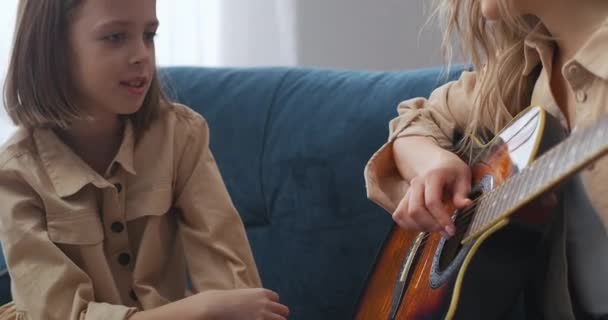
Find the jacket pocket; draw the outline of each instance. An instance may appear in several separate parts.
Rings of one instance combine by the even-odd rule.
[[[79,211],[60,214],[47,215],[47,227],[49,238],[56,243],[76,245],[92,245],[100,243],[104,240],[104,232],[101,220],[97,212],[93,210]]]
[[[173,204],[173,198],[171,184],[167,184],[156,187],[155,189],[144,190],[128,195],[126,206],[126,219],[129,221],[137,219],[146,216],[160,216],[164,215],[170,211]]]

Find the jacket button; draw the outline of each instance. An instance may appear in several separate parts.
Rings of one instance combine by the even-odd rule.
[[[118,261],[120,265],[125,266],[129,265],[131,258],[131,256],[127,253],[121,253],[118,257]]]
[[[119,194],[122,190],[122,185],[119,183],[115,184],[114,185],[114,186],[116,189]]]
[[[570,77],[575,78],[573,77],[578,77],[581,73],[580,67],[575,63],[572,64],[568,66],[566,71]]]
[[[124,224],[120,222],[115,222],[111,224],[111,228],[112,232],[117,233],[121,233],[124,229]]]

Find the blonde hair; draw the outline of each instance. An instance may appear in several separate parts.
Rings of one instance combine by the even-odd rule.
[[[88,116],[73,101],[70,96],[74,86],[69,70],[68,54],[68,30],[71,16],[83,0],[20,0],[18,8],[16,25],[11,56],[4,89],[4,100],[5,108],[12,121],[17,125],[29,128],[36,127],[49,127],[67,129],[73,121],[84,119]],[[142,106],[137,112],[126,117],[131,119],[138,135],[156,117],[161,103],[168,101],[155,74]]]
[[[474,102],[468,123],[463,133],[463,139],[457,142],[458,152],[470,152],[473,147],[471,136],[487,142],[490,132],[495,133],[501,129],[511,117],[525,108],[531,94],[532,80],[522,77],[525,65],[524,40],[540,21],[534,17],[515,17],[509,0],[500,0],[500,21],[489,22],[483,17],[479,0],[435,0],[436,9],[434,15],[442,24],[444,28],[443,49],[449,64],[453,56],[454,39],[458,38],[459,46],[462,53],[474,67],[477,74],[477,81]],[[481,128],[482,119],[493,119],[492,128]]]

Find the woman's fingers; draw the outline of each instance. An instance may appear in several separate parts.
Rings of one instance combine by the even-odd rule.
[[[430,175],[425,185],[425,194],[426,208],[439,224],[439,230],[444,237],[454,236],[455,231],[455,227],[451,217],[451,213],[447,209],[443,201],[444,190],[446,189],[445,181],[441,175]]]
[[[415,221],[419,225],[421,226],[423,231],[437,231],[441,229],[439,224],[432,214],[427,210],[425,198],[426,197],[425,190],[425,184],[422,182],[414,182],[410,187],[410,196],[409,209],[407,214],[411,220]]]

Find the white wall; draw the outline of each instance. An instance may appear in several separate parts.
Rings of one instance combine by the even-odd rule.
[[[0,12],[0,94],[4,83],[3,79],[4,79],[6,70],[9,60],[10,51],[15,21],[15,13],[17,9],[17,1],[11,0],[9,1],[3,0],[2,9]],[[15,129],[5,113],[1,94],[0,95],[0,144],[4,143],[14,131]]]
[[[308,0],[222,0],[219,46],[219,65],[240,66],[252,66],[273,65],[290,66],[297,65],[297,39],[295,31],[296,24],[295,3]]]
[[[296,66],[384,70],[407,69],[434,66],[443,63],[440,48],[441,37],[435,22],[426,25],[429,16],[427,0],[226,0],[199,0],[207,2],[221,1],[218,36],[215,40],[218,54],[216,65],[244,67],[257,66]],[[213,39],[206,37],[201,41],[213,48]],[[208,19],[208,15],[198,12],[200,19]],[[158,49],[163,48],[159,42]]]
[[[428,0],[296,0],[298,65],[310,66],[384,70],[405,69],[433,66],[443,63],[440,47],[441,39],[436,23],[432,22],[420,32],[429,17]]]

